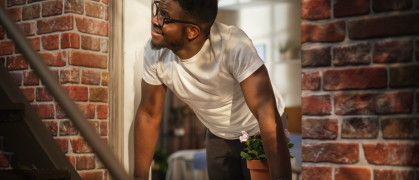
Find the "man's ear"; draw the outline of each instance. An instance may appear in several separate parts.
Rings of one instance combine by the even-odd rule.
[[[189,25],[187,28],[187,34],[188,40],[193,40],[199,36],[200,32],[200,28],[198,26],[194,25]]]

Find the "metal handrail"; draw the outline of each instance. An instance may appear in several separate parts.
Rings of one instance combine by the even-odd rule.
[[[127,180],[131,179],[125,171],[121,163],[110,150],[107,144],[100,137],[90,123],[86,119],[83,113],[71,99],[64,89],[59,83],[48,67],[43,61],[39,54],[35,51],[21,31],[14,23],[9,16],[4,8],[0,6],[0,22],[5,30],[14,42],[17,47],[42,81],[45,84],[49,91],[59,103],[65,112],[75,125],[92,149],[98,156],[113,177],[119,180]]]

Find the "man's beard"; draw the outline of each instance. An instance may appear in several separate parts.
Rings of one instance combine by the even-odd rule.
[[[186,35],[186,30],[185,28],[181,35],[181,37],[180,37],[175,40],[171,42],[167,42],[164,44],[156,44],[151,41],[151,48],[154,50],[159,50],[163,48],[167,48],[173,51],[183,48],[184,44],[183,38],[184,39]],[[164,34],[162,31],[162,35],[164,38]]]

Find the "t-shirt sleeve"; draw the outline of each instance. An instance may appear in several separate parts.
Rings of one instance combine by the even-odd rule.
[[[157,74],[158,55],[158,51],[151,48],[151,41],[148,41],[144,49],[143,71],[143,79],[148,83],[154,85],[158,85],[162,84],[162,83]]]
[[[265,63],[263,61],[259,56],[251,40],[242,30],[237,28],[237,29],[233,30],[231,36],[229,48],[230,48],[230,59],[228,64],[229,66],[228,68],[235,79],[240,83],[252,74]]]

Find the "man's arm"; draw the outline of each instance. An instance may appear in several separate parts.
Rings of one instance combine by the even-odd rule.
[[[134,176],[136,180],[148,180],[149,172],[150,165],[153,157],[156,144],[158,139],[162,114],[163,105],[166,92],[164,85],[151,85],[142,80],[141,89],[141,101],[138,109],[136,114],[134,128]]]
[[[262,142],[268,161],[270,171],[271,179],[287,178],[291,180],[291,174],[290,155],[283,128],[281,119],[276,107],[275,99],[272,87],[266,67],[264,65],[240,83],[244,97],[249,108],[258,121],[261,130]]]

